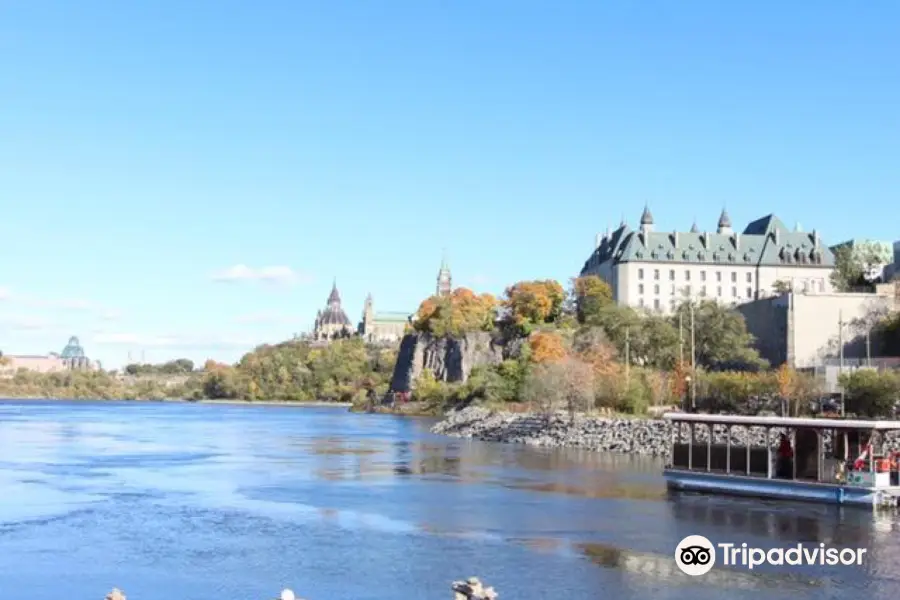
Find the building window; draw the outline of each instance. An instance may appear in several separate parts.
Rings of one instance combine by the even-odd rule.
[[[673,285],[671,285],[671,290],[670,294],[674,296],[676,293],[676,287],[673,283]]]
[[[700,271],[701,281],[706,281],[706,271]]]
[[[660,273],[659,269],[655,269],[654,272],[654,280],[659,280],[660,278]]]
[[[643,307],[644,305],[644,299],[642,298],[640,298],[638,303],[640,307]]]
[[[688,296],[690,296],[692,292],[692,288],[689,284],[685,289]]]
[[[717,286],[717,295],[718,297],[722,297],[722,288],[721,286]]]
[[[752,272],[748,272],[746,275],[746,279],[748,283],[752,283],[753,279],[753,275]]]
[[[737,297],[738,293],[737,292],[737,287],[732,287],[732,295],[733,297]]]
[[[686,270],[685,273],[685,281],[691,281],[691,272],[690,270]]]
[[[705,285],[701,287],[700,296],[702,297],[706,297],[707,293],[707,290]]]
[[[675,281],[676,277],[675,270],[673,269],[674,270],[670,270],[670,274],[669,278],[671,281]]]
[[[732,272],[731,275],[731,281],[733,282],[737,282],[737,274],[736,272]]]
[[[722,273],[718,271],[716,273],[716,278],[717,282],[721,282],[722,280]]]
[[[751,286],[750,288],[749,286],[746,291],[747,293],[747,298],[752,298],[753,295]]]
[[[657,284],[655,285],[654,286],[654,294],[658,295],[660,292],[660,288],[658,284]]]
[[[654,307],[656,311],[660,310],[660,301],[659,299],[655,299],[654,302]]]
[[[644,276],[644,272],[643,268],[639,268],[638,271],[638,278],[639,280],[643,280]]]
[[[639,284],[638,287],[638,292],[639,294],[643,294],[644,292],[644,286],[643,284]]]

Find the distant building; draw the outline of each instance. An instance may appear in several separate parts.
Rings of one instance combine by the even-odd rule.
[[[723,303],[737,305],[776,294],[778,284],[803,293],[828,293],[832,291],[830,276],[834,268],[834,256],[815,230],[806,234],[798,227],[790,232],[775,215],[769,215],[752,222],[740,233],[733,231],[728,213],[722,210],[715,233],[700,231],[695,223],[688,232],[670,231],[654,231],[654,221],[649,209],[645,206],[638,231],[632,231],[624,221],[617,229],[598,236],[594,251],[582,267],[580,276],[597,275],[609,283],[617,304],[668,312],[683,299],[714,299]]]
[[[324,341],[344,337],[349,337],[354,333],[352,323],[343,309],[341,303],[341,298],[337,288],[335,280],[331,293],[328,298],[326,309],[318,311],[314,326],[313,335],[313,339],[317,341]]]
[[[843,247],[849,247],[853,253],[857,254],[863,252],[863,248],[867,254],[871,246],[872,248],[884,256],[885,260],[869,265],[867,272],[863,275],[868,282],[887,281],[886,276],[890,273],[892,264],[896,259],[895,254],[900,248],[897,243],[893,245],[889,242],[875,240],[861,239],[852,239],[835,245],[830,248],[834,252]]]
[[[877,323],[887,315],[900,309],[900,284],[879,284],[875,293],[845,293],[805,294],[791,293],[742,304],[736,308],[744,316],[748,330],[754,337],[757,350],[774,366],[785,364],[798,369],[819,367],[838,357],[843,346],[845,359],[862,359],[877,352],[878,342],[870,337]]]
[[[393,311],[375,312],[372,295],[370,293],[366,299],[361,323],[358,328],[358,333],[368,342],[393,342],[401,340],[411,319],[411,313]]]
[[[885,268],[885,281],[888,282],[900,277],[900,241],[895,241],[892,246],[892,263]]]
[[[3,355],[3,360],[0,364],[0,373],[10,375],[21,369],[43,373],[60,372],[70,370],[100,370],[101,364],[97,361],[91,361],[86,355],[77,337],[73,336],[69,340],[67,344],[60,353],[51,352],[46,355]]]
[[[442,259],[441,265],[437,276],[436,295],[439,296],[447,296],[451,294],[452,290],[452,277],[445,255]]]

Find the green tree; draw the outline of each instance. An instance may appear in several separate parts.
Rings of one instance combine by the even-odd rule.
[[[572,290],[570,294],[574,301],[574,309],[578,323],[585,324],[588,320],[595,319],[602,309],[612,304],[612,291],[609,285],[599,277],[595,275],[589,275],[572,279]]]
[[[869,274],[874,268],[891,262],[890,250],[880,244],[868,241],[853,244],[847,243],[834,248],[835,268],[831,275],[831,283],[837,291],[846,292],[862,288],[869,288],[871,283],[868,279]]]
[[[697,365],[713,370],[756,370],[766,367],[766,363],[752,346],[755,338],[746,330],[746,322],[741,314],[711,299],[697,302],[686,301],[678,305],[670,321],[677,326],[680,321],[684,328],[685,354],[689,357],[689,347],[691,320],[691,308],[693,305],[694,339]]]
[[[773,291],[777,294],[782,295],[780,294],[790,293],[792,290],[792,285],[790,281],[786,280],[776,280],[773,285]]]
[[[900,379],[894,372],[888,371],[881,372],[871,369],[860,369],[841,375],[839,381],[845,392],[846,412],[867,417],[887,417],[893,414],[895,404],[900,394]]]

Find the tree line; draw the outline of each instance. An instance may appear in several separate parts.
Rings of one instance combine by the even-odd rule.
[[[782,410],[796,414],[809,411],[812,403],[824,394],[814,376],[784,367],[774,371],[756,350],[741,313],[711,300],[684,300],[666,315],[614,304],[610,287],[599,277],[589,276],[572,279],[567,290],[555,280],[522,281],[508,287],[500,299],[459,287],[447,296],[433,296],[422,302],[411,325],[414,330],[435,335],[462,335],[469,331],[490,331],[507,343],[512,339],[525,340],[516,354],[495,367],[477,367],[466,384],[454,384],[438,381],[426,370],[414,387],[413,398],[437,408],[480,401],[488,404],[526,402],[542,410],[601,410],[642,414],[653,406],[679,405],[691,396],[703,409],[737,412],[782,405]],[[861,414],[885,414],[900,390],[896,375],[889,373],[846,374],[844,381],[849,408]],[[883,326],[900,330],[900,321],[896,318]],[[693,352],[690,343],[693,322]]]

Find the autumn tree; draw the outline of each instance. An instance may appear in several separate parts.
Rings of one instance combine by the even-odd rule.
[[[605,306],[609,306],[612,302],[612,290],[606,282],[596,275],[589,275],[572,279],[572,291],[571,295],[574,301],[575,314],[579,323],[584,324],[590,319],[595,318]]]
[[[523,386],[523,397],[544,413],[549,414],[557,410],[566,409],[573,418],[575,413],[589,410],[593,402],[593,372],[589,365],[575,358],[568,357],[560,361],[535,365],[526,376]]]
[[[785,410],[791,403],[796,381],[796,373],[786,362],[778,369],[777,376],[779,395],[782,401],[782,412],[784,415],[787,411]]]
[[[540,364],[544,363],[561,362],[566,356],[566,351],[562,337],[557,333],[550,331],[539,331],[531,334],[528,339],[528,343],[531,350],[531,360],[536,363]]]
[[[505,318],[507,323],[515,326],[523,332],[528,333],[537,325],[556,322],[562,315],[566,296],[565,291],[557,281],[552,280],[521,281],[505,289],[503,307],[506,312]]]
[[[477,295],[467,288],[457,288],[448,296],[432,296],[421,303],[415,317],[413,326],[418,331],[427,332],[437,336],[459,336],[472,331],[489,331],[493,329],[497,305],[496,299],[490,294]]]
[[[689,365],[684,361],[678,360],[669,378],[670,392],[672,397],[677,400],[681,404],[683,404],[688,390],[688,378],[691,373]]]

